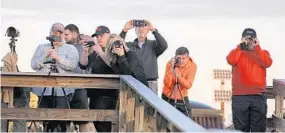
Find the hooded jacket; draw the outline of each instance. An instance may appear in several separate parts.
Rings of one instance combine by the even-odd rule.
[[[172,91],[174,89],[174,85],[176,80],[175,74],[171,71],[173,71],[172,64],[172,60],[168,61],[166,68],[164,79],[164,81],[163,94],[169,98],[170,99],[174,99],[181,100],[185,97],[188,96],[188,88],[189,90],[192,86],[195,76],[197,68],[197,66],[189,56],[189,59],[186,65],[182,67],[178,67],[179,70],[182,75],[177,79],[179,88],[180,88],[182,93],[182,98],[179,91],[180,90],[176,90]]]
[[[235,49],[231,51],[227,57],[227,61],[232,67],[232,90],[233,95],[243,95],[260,94],[265,91],[266,87],[266,68],[269,68],[273,62],[268,51],[266,50],[262,50],[260,46],[256,45],[253,51],[242,51],[239,45]]]

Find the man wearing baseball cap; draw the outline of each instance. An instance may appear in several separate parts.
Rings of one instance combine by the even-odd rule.
[[[272,65],[272,60],[268,51],[261,49],[257,36],[256,31],[251,28],[246,28],[243,32],[241,42],[235,49],[231,51],[227,57],[226,57],[228,64],[232,66],[232,110],[233,122],[235,129],[240,130],[244,132],[265,132],[266,130],[267,99],[265,94],[266,90],[266,69]]]
[[[48,37],[49,41],[54,43],[48,43],[39,45],[36,50],[31,61],[31,68],[37,72],[43,73],[47,73],[47,74],[51,71],[50,66],[51,68],[51,63],[47,63],[55,60],[55,64],[57,68],[59,73],[73,73],[79,61],[79,56],[76,48],[72,45],[64,43],[64,25],[60,23],[56,23],[52,25],[50,32],[50,36]],[[74,93],[74,88],[65,88],[65,92],[67,97],[65,100],[64,93],[62,88],[55,88],[53,93],[51,88],[48,86],[43,94],[42,102],[38,104],[39,108],[68,108],[66,101],[70,102],[72,97],[72,93]],[[55,132],[66,132],[66,128],[67,122],[65,121],[50,121],[48,122],[44,122],[44,127],[53,127],[51,128],[45,128],[47,133],[50,131]],[[45,88],[33,88],[33,93],[40,97]]]
[[[98,44],[104,49],[106,46],[107,41],[110,35],[110,31],[108,27],[102,25],[98,27],[97,26],[95,33],[91,35],[93,36],[91,37],[96,37]]]
[[[83,51],[80,58],[80,62],[79,65],[81,69],[91,69],[91,73],[94,74],[116,74],[113,70],[109,65],[106,57],[104,51],[106,47],[108,40],[110,37],[110,31],[108,27],[102,25],[97,27],[95,33],[90,36],[94,37],[92,39],[86,37],[85,40],[92,41],[96,44],[92,46],[91,50],[90,52],[90,48],[86,45],[84,46]],[[116,90],[106,89],[87,89],[89,98],[90,96],[90,101],[89,108],[92,109],[115,109],[116,105],[116,98],[118,94]],[[97,131],[100,132],[111,132],[112,123],[110,122],[106,122],[94,121],[94,125]]]

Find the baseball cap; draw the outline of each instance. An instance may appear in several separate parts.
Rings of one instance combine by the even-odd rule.
[[[51,31],[54,32],[59,31],[63,33],[64,33],[64,25],[60,23],[54,23],[52,26]]]
[[[95,32],[92,36],[92,37],[106,33],[110,33],[110,31],[108,27],[102,25],[98,27],[97,27]]]
[[[243,31],[242,36],[242,37],[246,37],[249,36],[253,38],[256,38],[257,34],[256,36],[256,31],[255,30],[250,28],[247,28]]]

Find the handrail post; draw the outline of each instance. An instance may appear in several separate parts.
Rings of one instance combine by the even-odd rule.
[[[135,95],[131,89],[132,88],[127,87],[127,100],[126,109],[127,107],[126,114],[127,118],[126,121],[127,128],[127,132],[134,132],[135,120]]]
[[[274,79],[273,82],[273,91],[275,95],[275,117],[273,114],[273,119],[274,127],[276,131],[280,131],[284,132],[285,130],[285,121],[283,117],[284,116],[283,112],[285,92],[285,80],[280,80]]]
[[[125,107],[127,104],[127,86],[121,79],[120,83],[119,96],[119,102],[120,100],[119,107],[119,132],[127,132],[126,119],[127,119],[126,116],[127,118],[126,113],[126,107]]]
[[[141,98],[140,96],[136,95],[135,98],[135,132],[144,132],[144,109],[145,103]]]

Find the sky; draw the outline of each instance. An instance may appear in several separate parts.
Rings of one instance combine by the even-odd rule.
[[[214,101],[214,90],[219,88],[220,81],[213,79],[213,69],[231,69],[226,60],[227,55],[240,41],[242,31],[246,28],[254,28],[260,41],[261,48],[269,51],[273,60],[273,64],[267,71],[267,84],[272,86],[272,79],[285,79],[285,47],[283,39],[285,32],[285,1],[281,0],[241,0],[237,1],[217,0],[146,0],[142,1],[128,0],[113,1],[109,0],[100,1],[88,0],[73,1],[69,0],[27,0],[23,1],[15,0],[1,0],[1,22],[0,31],[1,35],[0,40],[1,49],[0,56],[3,57],[9,50],[9,38],[4,36],[7,28],[13,26],[20,31],[20,36],[16,44],[16,51],[18,54],[18,63],[20,71],[27,72],[33,71],[30,66],[31,59],[36,48],[39,44],[46,43],[45,37],[48,35],[51,25],[56,22],[60,22],[66,25],[71,23],[75,24],[80,28],[80,32],[89,35],[95,32],[96,27],[100,25],[105,25],[109,27],[112,33],[119,33],[127,21],[131,19],[146,19],[150,21],[166,39],[169,46],[165,53],[158,58],[159,68],[159,84],[160,92],[163,85],[162,82],[164,75],[166,62],[173,56],[176,49],[180,46],[184,46],[188,48],[191,56],[196,63],[198,68],[193,86],[189,92],[190,99],[207,104],[219,109],[219,103]],[[231,102],[226,103],[226,125],[230,124],[231,112]],[[274,109],[274,102],[269,99],[268,106],[268,115],[270,117]],[[128,32],[126,40],[132,42],[135,38],[134,29]],[[226,82],[226,88],[231,90],[231,83],[229,79]],[[153,34],[148,34],[149,39],[154,39]]]

